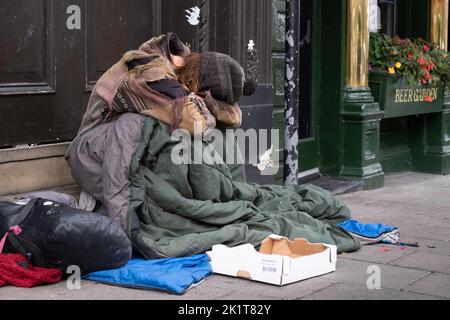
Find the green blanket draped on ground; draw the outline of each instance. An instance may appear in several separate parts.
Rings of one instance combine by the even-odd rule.
[[[274,185],[258,185],[246,183],[239,166],[230,167],[225,164],[174,164],[171,160],[171,152],[180,142],[172,141],[167,125],[151,118],[147,118],[142,133],[142,140],[133,157],[131,168],[132,195],[128,213],[129,225],[133,216],[138,217],[140,233],[144,243],[162,256],[175,257],[191,255],[206,251],[216,244],[232,246],[248,243],[258,246],[268,235],[277,234],[293,239],[301,237],[313,242],[320,242],[337,245],[338,252],[358,250],[360,246],[360,242],[336,224],[351,218],[350,210],[346,206],[327,191],[313,185],[304,185],[287,187]],[[212,142],[203,142],[204,148]]]

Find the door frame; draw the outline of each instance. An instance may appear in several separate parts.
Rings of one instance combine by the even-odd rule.
[[[311,128],[312,136],[309,138],[301,139],[299,145],[299,171],[303,172],[320,167],[319,166],[319,136],[320,92],[321,70],[320,58],[321,42],[321,37],[320,28],[321,22],[320,7],[320,1],[313,1],[313,4],[311,21],[312,31],[311,39],[312,45],[312,69],[311,73],[312,77],[311,100]]]

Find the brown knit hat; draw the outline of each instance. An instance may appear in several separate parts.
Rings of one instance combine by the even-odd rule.
[[[209,90],[214,98],[232,104],[238,101],[242,95],[249,95],[253,94],[256,88],[256,82],[245,81],[245,77],[244,70],[238,62],[228,55],[216,52],[203,52],[201,55],[201,62],[199,88],[200,91]]]

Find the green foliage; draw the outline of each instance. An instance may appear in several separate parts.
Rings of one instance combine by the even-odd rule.
[[[410,39],[404,39],[397,37],[391,37],[385,34],[371,33],[370,38],[369,61],[369,66],[371,71],[377,71],[386,72],[398,76],[403,76],[409,84],[428,84],[449,86],[450,72],[450,60],[448,52],[440,49],[435,45],[420,38]]]

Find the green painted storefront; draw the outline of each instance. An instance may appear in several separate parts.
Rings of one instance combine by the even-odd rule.
[[[299,164],[301,172],[317,168],[322,175],[360,180],[365,190],[384,186],[384,175],[408,170],[438,174],[448,174],[450,170],[450,98],[444,95],[444,88],[431,88],[428,93],[437,94],[432,104],[414,102],[414,95],[422,93],[391,77],[369,74],[368,81],[369,86],[353,87],[348,86],[348,41],[352,26],[348,18],[351,5],[359,0],[301,0],[301,20],[300,33],[303,40],[300,53],[301,75],[300,127]],[[421,37],[430,41],[432,1],[449,1],[445,0],[394,0],[381,7],[383,14],[390,14],[391,18],[384,21],[382,32],[394,33],[402,37]],[[275,90],[274,117],[274,127],[283,130],[284,43],[283,30],[284,1],[274,1],[273,63],[273,78]],[[278,182],[283,178],[280,174]]]

